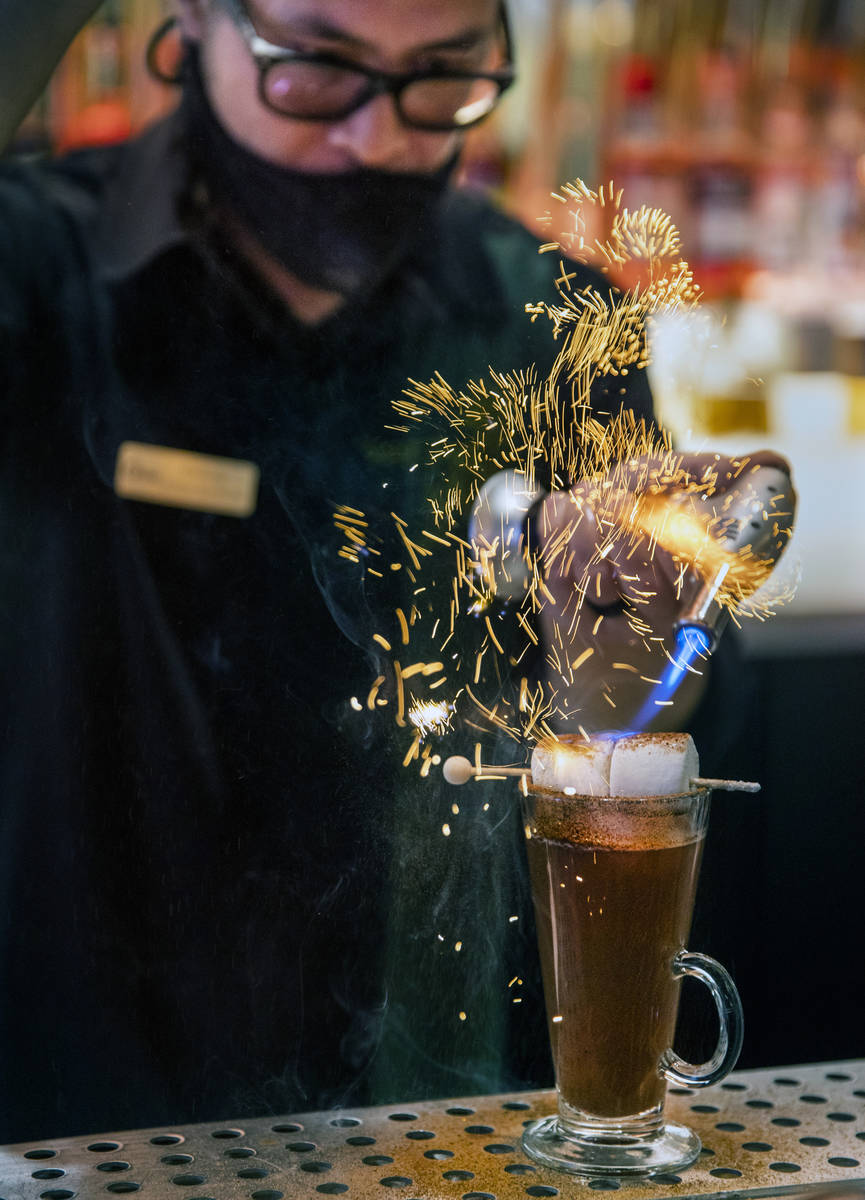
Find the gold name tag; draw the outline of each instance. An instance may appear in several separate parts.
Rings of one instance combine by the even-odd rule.
[[[119,447],[116,463],[114,485],[116,494],[124,498],[230,516],[247,517],[255,511],[259,480],[259,469],[253,462],[232,459],[154,445],[128,441]]]

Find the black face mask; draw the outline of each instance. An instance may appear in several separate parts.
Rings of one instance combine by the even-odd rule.
[[[242,147],[220,124],[205,93],[196,46],[188,45],[184,64],[182,105],[190,153],[217,200],[223,200],[269,254],[296,277],[309,285],[347,295],[369,292],[403,261],[413,246],[430,238],[430,219],[441,200],[457,161],[457,154],[433,174],[413,174],[360,168],[338,173],[312,173],[279,166]]]

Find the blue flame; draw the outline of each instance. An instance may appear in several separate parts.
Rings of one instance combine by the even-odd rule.
[[[675,648],[672,660],[669,663],[635,719],[634,726],[636,730],[644,729],[658,713],[659,707],[663,707],[666,701],[671,700],[687,672],[697,659],[705,660],[711,651],[713,639],[709,631],[702,626],[694,624],[681,626],[677,631]]]

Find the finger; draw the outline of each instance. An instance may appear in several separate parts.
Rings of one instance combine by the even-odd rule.
[[[623,596],[619,583],[617,570],[614,562],[609,559],[604,559],[590,567],[586,584],[585,601],[594,607],[601,610],[620,604]]]
[[[614,543],[600,531],[595,514],[578,487],[567,493],[555,493],[545,501],[539,513],[537,524],[541,539],[541,559],[548,584],[556,591],[578,588],[584,592],[585,601],[599,608],[607,608],[620,602],[621,596],[617,582]]]
[[[641,620],[655,629],[662,628],[665,632],[677,614],[679,605],[680,569],[673,560],[672,555],[657,544],[650,554],[632,555],[621,563],[616,574],[617,589],[620,597]]]

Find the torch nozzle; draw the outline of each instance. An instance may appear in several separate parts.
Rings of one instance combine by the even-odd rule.
[[[792,485],[789,474],[777,466],[759,466],[743,476],[735,486],[722,495],[723,506],[713,510],[714,540],[726,557],[718,563],[712,576],[704,580],[677,620],[675,629],[701,628],[709,640],[708,653],[713,652],[729,617],[729,611],[719,598],[732,565],[745,555],[762,569],[764,576],[772,570],[788,542],[792,529],[794,513]]]

